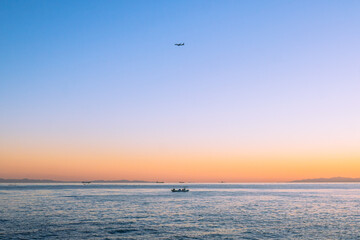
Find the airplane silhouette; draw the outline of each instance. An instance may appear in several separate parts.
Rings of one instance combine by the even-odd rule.
[[[184,46],[184,43],[177,43],[173,45],[180,46]]]

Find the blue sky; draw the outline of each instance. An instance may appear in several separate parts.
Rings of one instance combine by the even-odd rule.
[[[300,146],[331,148],[337,146],[355,151],[360,139],[359,123],[360,119],[360,70],[359,66],[360,46],[360,1],[13,1],[0,1],[0,121],[1,143],[21,144],[24,140],[41,144],[71,142],[75,144],[91,141],[98,146],[105,145],[115,148],[139,147],[160,148],[165,147],[237,149],[249,146],[286,148]],[[173,46],[178,42],[185,42],[185,47]]]

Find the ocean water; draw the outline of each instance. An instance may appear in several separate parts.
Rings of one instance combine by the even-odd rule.
[[[0,185],[0,239],[196,239],[360,239],[360,184],[347,183],[343,184],[307,184],[293,183],[291,184],[187,184],[191,192],[183,193],[172,193],[169,189],[182,186],[175,184],[35,184]]]

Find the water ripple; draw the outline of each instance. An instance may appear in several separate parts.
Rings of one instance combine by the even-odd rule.
[[[177,185],[171,184],[109,184],[103,184],[83,186],[79,184],[28,184],[24,185],[8,186],[0,185],[0,227],[0,239],[360,239],[360,184],[188,184],[191,192],[173,194],[168,190]]]

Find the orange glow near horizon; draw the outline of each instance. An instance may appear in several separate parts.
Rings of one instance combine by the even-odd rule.
[[[21,178],[67,180],[121,180],[119,179],[176,182],[180,181],[189,182],[281,182],[309,178],[332,177],[340,176],[347,177],[359,177],[360,163],[360,152],[345,153],[330,151],[317,152],[311,151],[303,152],[294,150],[290,151],[234,151],[230,152],[212,151],[179,151],[172,150],[152,151],[148,150],[136,151],[111,151],[111,149],[82,148],[65,148],[61,149],[51,148],[44,148],[40,150],[33,147],[18,149],[9,147],[0,151],[0,178]]]

